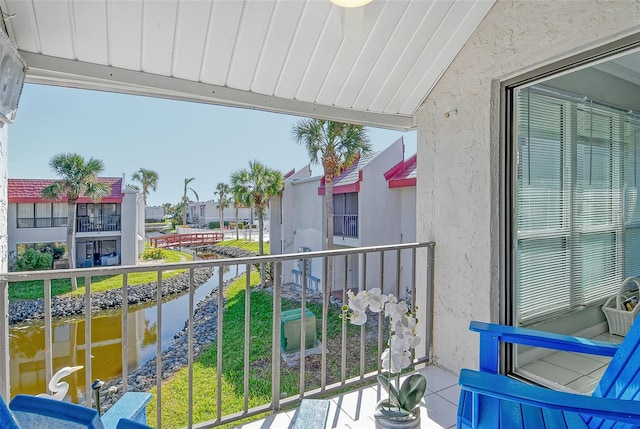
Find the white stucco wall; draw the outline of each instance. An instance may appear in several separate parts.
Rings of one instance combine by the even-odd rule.
[[[129,188],[123,190],[124,195],[121,207],[121,265],[136,265],[138,260],[138,255],[144,251],[144,210],[143,203],[140,205],[141,196],[138,192]]]
[[[500,292],[499,287],[500,258],[499,253],[499,86],[494,83],[640,31],[640,3],[627,1],[514,1],[498,0],[418,111],[418,141],[417,236],[419,241],[436,240],[433,360],[437,363],[456,371],[463,367],[477,367],[478,336],[468,331],[469,320],[498,321]],[[445,118],[445,113],[454,109],[458,111]]]
[[[8,221],[7,225],[8,237],[8,249],[9,253],[13,252],[17,252],[17,245],[25,243],[36,243],[59,242],[66,243],[66,227],[38,228],[17,228],[17,208],[15,203],[8,204]]]
[[[7,131],[8,125],[0,121],[0,272],[6,273],[8,270],[8,233],[7,229],[8,221],[7,217],[8,211],[8,164],[7,153],[8,135]]]

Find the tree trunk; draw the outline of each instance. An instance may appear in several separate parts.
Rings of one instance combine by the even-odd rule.
[[[77,204],[74,202],[68,202],[67,229],[67,237],[66,235],[68,261],[69,269],[73,269],[76,268],[76,259],[75,238],[76,224],[77,220],[76,218]],[[73,275],[70,280],[71,280],[71,286],[73,291],[77,290],[77,278]]]
[[[326,250],[330,250],[333,249],[334,223],[334,214],[333,191],[333,175],[329,175],[325,177],[325,207],[326,217],[327,233]],[[327,286],[327,290],[330,292],[334,291],[333,282],[334,278],[333,273],[333,257],[329,257],[327,260],[327,267],[326,271],[327,279],[326,278]]]
[[[259,255],[264,255],[263,230],[264,224],[262,210],[257,214],[258,218],[259,236]],[[261,286],[264,287],[265,285],[265,268],[264,263],[261,263],[260,266],[261,282]]]
[[[238,216],[238,207],[239,206],[235,205],[235,222],[236,236],[236,240],[239,240],[239,235]]]

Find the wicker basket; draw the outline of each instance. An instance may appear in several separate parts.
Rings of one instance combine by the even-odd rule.
[[[617,294],[607,299],[602,308],[608,322],[610,334],[625,336],[629,330],[640,310],[640,304],[636,305],[631,312],[626,310],[623,303],[626,299],[633,296],[639,299],[640,279],[633,277],[627,277],[623,282]]]

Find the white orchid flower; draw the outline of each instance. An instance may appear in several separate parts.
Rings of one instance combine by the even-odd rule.
[[[390,318],[393,323],[397,323],[397,321],[401,321],[404,316],[405,318],[408,311],[407,304],[403,301],[394,303],[392,302],[387,302],[385,306],[385,314],[390,317]]]
[[[367,290],[369,309],[373,312],[380,313],[384,308],[385,304],[388,300],[387,296],[382,294],[380,288],[373,288],[368,291]]]
[[[407,353],[401,351],[395,350],[392,348],[388,348],[383,351],[381,356],[382,362],[382,368],[392,373],[399,373],[403,369],[410,365],[410,360]]]
[[[360,295],[357,296],[350,292],[350,297],[348,306],[353,312],[349,315],[350,322],[355,325],[361,325],[365,323],[367,319],[366,312],[367,305]]]

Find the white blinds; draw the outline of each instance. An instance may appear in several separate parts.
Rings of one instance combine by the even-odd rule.
[[[580,306],[591,304],[615,293],[625,276],[632,274],[640,275],[640,213],[637,195],[639,172],[636,139],[640,132],[640,121],[623,110],[557,92],[540,86],[518,90],[517,95],[516,123],[517,127],[517,164],[514,248],[516,253],[514,293],[517,323],[526,324]]]

